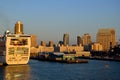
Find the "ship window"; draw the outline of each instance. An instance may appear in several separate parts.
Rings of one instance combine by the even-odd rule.
[[[28,44],[28,40],[27,39],[23,39],[19,38],[21,39],[11,39],[10,44],[10,45],[19,46],[17,45],[22,46],[23,46]]]
[[[10,54],[14,54],[14,47],[10,47],[8,50],[9,55]]]
[[[29,49],[25,47],[20,47],[14,48],[16,47],[11,47],[8,49],[8,53],[9,55],[16,54],[21,54],[26,55],[27,54],[28,56],[29,50]]]

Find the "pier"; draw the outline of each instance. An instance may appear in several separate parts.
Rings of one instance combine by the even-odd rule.
[[[33,59],[43,61],[55,62],[64,63],[88,63],[88,60],[84,59],[80,59],[75,57],[75,54],[67,54],[63,53],[49,52],[47,53],[45,52],[41,53],[39,53],[38,56],[34,57],[36,56],[30,58]]]

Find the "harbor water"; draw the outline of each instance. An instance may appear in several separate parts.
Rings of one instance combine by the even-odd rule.
[[[120,80],[120,62],[108,61],[93,60],[89,60],[89,62],[87,63],[68,64],[64,63],[52,62],[47,62],[35,60],[30,60],[28,64],[26,65],[18,65],[4,66],[0,66],[0,80]]]

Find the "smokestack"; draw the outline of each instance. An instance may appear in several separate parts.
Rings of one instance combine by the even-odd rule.
[[[23,26],[22,22],[18,21],[19,22],[16,22],[14,29],[14,33],[17,34],[24,34],[23,31]]]

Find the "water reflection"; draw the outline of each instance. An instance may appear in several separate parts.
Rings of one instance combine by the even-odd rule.
[[[5,68],[4,79],[7,80],[30,80],[30,69],[29,65],[13,65],[9,66],[6,66]]]

